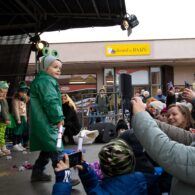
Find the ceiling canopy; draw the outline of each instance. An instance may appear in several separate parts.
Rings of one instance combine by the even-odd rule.
[[[73,28],[93,27],[100,26],[109,26],[120,25],[122,21],[126,14],[125,0],[52,0],[7,0],[5,1],[0,1],[0,13],[1,17],[0,24],[0,36],[16,35],[23,34],[29,34],[34,33],[39,34],[43,32],[51,31],[62,30]]]

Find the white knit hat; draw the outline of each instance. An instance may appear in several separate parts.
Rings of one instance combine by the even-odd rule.
[[[59,59],[51,55],[47,55],[49,56],[45,56],[41,59],[41,63],[44,70],[48,70],[47,69],[53,62],[57,60],[60,61]]]

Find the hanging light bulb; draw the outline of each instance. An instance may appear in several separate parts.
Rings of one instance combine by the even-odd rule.
[[[129,27],[129,23],[127,18],[126,18],[122,21],[121,26],[122,30],[127,30]]]
[[[45,41],[40,41],[36,43],[36,46],[37,50],[41,50],[46,47],[49,47],[49,43]]]
[[[36,45],[36,46],[38,50],[42,50],[44,48],[44,44],[42,42],[38,42]]]
[[[133,28],[139,24],[139,21],[138,21],[136,16],[132,14],[133,15],[126,15],[123,19],[121,23],[121,29],[123,30],[127,30],[128,33],[128,37],[131,33],[132,31],[132,27]]]

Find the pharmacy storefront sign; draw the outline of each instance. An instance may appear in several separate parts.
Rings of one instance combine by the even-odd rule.
[[[106,56],[143,56],[150,55],[150,44],[107,44],[106,47]]]

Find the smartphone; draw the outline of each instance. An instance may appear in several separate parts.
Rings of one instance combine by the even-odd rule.
[[[189,83],[185,81],[185,88],[190,88],[190,84]]]
[[[79,152],[71,153],[73,154],[68,154],[69,160],[69,162],[70,168],[75,166],[81,164],[82,157],[82,153],[80,150]],[[65,159],[64,160],[65,162]]]
[[[167,82],[167,89],[168,91],[172,89],[173,89],[173,84],[171,80],[168,84]]]

